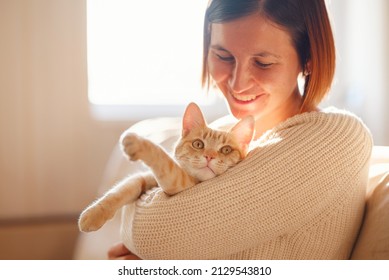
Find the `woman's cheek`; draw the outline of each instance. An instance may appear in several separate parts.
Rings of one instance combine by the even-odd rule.
[[[219,83],[227,79],[229,75],[230,69],[230,65],[227,65],[227,64],[220,61],[218,59],[211,56],[208,59],[209,72],[211,76],[216,83]]]

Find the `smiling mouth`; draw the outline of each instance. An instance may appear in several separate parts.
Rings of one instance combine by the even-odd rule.
[[[232,93],[230,93],[234,100],[235,101],[238,103],[243,104],[247,104],[252,102],[256,100],[260,97],[262,96],[262,94],[256,95],[238,95],[231,92]]]

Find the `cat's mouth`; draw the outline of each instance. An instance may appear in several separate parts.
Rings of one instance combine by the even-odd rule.
[[[204,166],[206,167],[199,168],[197,173],[198,175],[197,177],[202,181],[203,181],[216,177],[217,175],[214,170],[210,167],[208,166]]]
[[[205,167],[204,168],[204,169],[208,169],[210,171],[216,176],[216,174],[214,170],[208,165]]]

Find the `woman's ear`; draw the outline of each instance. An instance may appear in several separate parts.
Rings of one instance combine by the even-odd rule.
[[[303,76],[307,76],[311,75],[312,71],[312,64],[311,60],[308,60],[305,64],[303,68]]]
[[[188,135],[190,131],[196,128],[202,128],[206,126],[207,125],[204,117],[200,109],[197,104],[193,103],[190,103],[187,107],[184,114],[183,119],[183,123],[182,136],[184,136]]]

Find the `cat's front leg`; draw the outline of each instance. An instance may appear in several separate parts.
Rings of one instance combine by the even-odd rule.
[[[139,136],[135,133],[128,132],[123,135],[120,140],[122,151],[127,155],[128,159],[133,160],[131,161],[141,160],[148,164],[152,160],[153,150],[156,147],[153,143]]]
[[[121,141],[123,150],[130,160],[142,160],[152,170],[159,185],[167,195],[173,195],[196,184],[198,182],[183,170],[181,166],[176,163],[162,147],[146,139],[141,137],[134,133],[125,133],[123,136]]]

